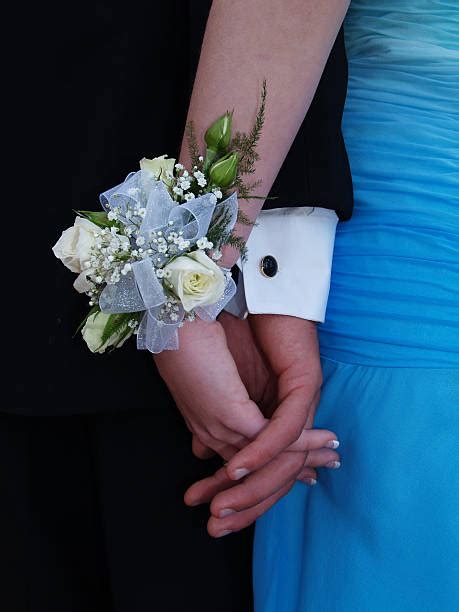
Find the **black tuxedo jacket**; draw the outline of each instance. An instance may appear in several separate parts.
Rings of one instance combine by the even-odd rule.
[[[43,233],[49,247],[45,273],[50,284],[36,320],[47,335],[46,346],[35,347],[33,372],[16,381],[17,403],[5,407],[6,411],[27,414],[66,414],[153,407],[164,392],[149,354],[136,352],[134,341],[107,356],[91,355],[79,336],[72,338],[75,329],[87,310],[87,298],[76,294],[71,287],[75,277],[50,252],[62,230],[73,224],[73,209],[98,209],[98,194],[123,179],[128,172],[136,169],[140,158],[168,153],[172,157],[178,154],[203,34],[211,1],[207,0],[197,2],[177,0],[159,3],[133,1],[129,7],[106,0],[69,7],[64,39],[53,48],[55,75],[49,97],[54,113],[50,129],[50,148],[56,197],[40,203],[48,214]],[[280,197],[265,204],[270,207],[313,205],[334,209],[343,221],[350,216],[352,208],[352,183],[340,126],[347,85],[347,67],[342,30],[340,31],[309,111],[270,193]],[[38,407],[36,398],[43,395]]]

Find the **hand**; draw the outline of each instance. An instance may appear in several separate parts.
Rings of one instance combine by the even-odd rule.
[[[321,448],[313,444],[318,430],[304,429],[312,427],[315,411],[319,401],[322,377],[316,327],[314,323],[294,317],[279,315],[255,315],[250,317],[250,324],[258,344],[277,379],[278,405],[269,422],[254,441],[247,445],[229,461],[227,468],[228,476],[235,481],[258,470],[271,461],[287,448],[292,449],[312,450]],[[325,446],[334,450],[338,445],[336,435],[325,441]]]
[[[296,479],[314,485],[318,477],[314,467],[339,467],[339,456],[333,449],[323,448],[305,453],[283,452],[262,468],[238,483],[228,477],[227,468],[222,468],[213,476],[192,485],[185,494],[186,504],[193,505],[209,502],[213,498],[211,506],[212,515],[208,524],[208,531],[212,536],[217,537],[248,526],[291,489]],[[271,384],[269,393],[262,391],[267,380],[275,380],[274,373],[270,371],[268,364],[257,348],[252,331],[246,322],[226,314],[219,317],[227,335],[228,343],[236,363],[252,398],[262,398],[264,405],[273,406],[275,386]],[[308,346],[307,356],[313,358],[312,368],[320,367],[317,341],[314,325],[312,334],[308,334],[308,342],[298,348],[302,350]],[[315,407],[315,402],[307,414],[308,426],[312,424]],[[297,326],[298,319],[282,316],[283,322]],[[277,346],[286,349],[294,349],[295,345],[281,343]],[[300,322],[308,328],[312,324]],[[321,388],[318,380],[316,392]],[[247,361],[245,356],[251,356],[252,360]],[[299,354],[299,361],[303,362],[303,358]],[[288,384],[284,393],[288,395]],[[337,446],[332,440],[331,446]]]
[[[266,417],[270,417],[277,404],[277,383],[276,378],[269,364],[258,345],[248,319],[240,319],[223,310],[218,319],[224,330],[228,347],[234,360],[242,381],[250,397],[258,406]]]
[[[219,321],[225,332],[227,344],[238,370],[241,379],[248,392],[250,399],[254,401],[262,411],[265,417],[270,417],[277,405],[277,381],[276,376],[257,344],[251,327],[248,320],[241,320],[223,311],[219,317]],[[317,444],[323,437],[323,432],[318,429],[311,432],[305,432],[303,436],[291,446],[290,450],[302,451],[311,448],[317,448]],[[200,439],[198,435],[194,435],[192,444],[194,454],[202,459],[210,457],[213,453]],[[228,460],[232,457],[229,447],[224,458]],[[326,442],[330,442],[335,436],[329,432]],[[311,479],[315,479],[317,475],[310,470]],[[233,454],[238,450],[233,449]],[[265,425],[270,421],[266,420]],[[309,430],[312,425],[308,425]]]
[[[224,458],[229,459],[241,448],[248,444],[269,422],[250,398],[240,377],[234,360],[228,348],[224,331],[219,321],[207,322],[197,319],[193,322],[185,324],[180,331],[180,349],[175,351],[165,351],[154,357],[159,371],[169,388],[190,430],[200,440],[195,440],[195,447],[197,442],[217,452]],[[314,430],[305,442],[301,437],[294,449],[303,450],[302,444],[307,444],[313,448],[321,448],[334,438],[334,434],[323,430]]]
[[[311,485],[315,484],[317,476],[314,468],[321,467],[339,462],[339,455],[333,450],[324,448],[307,453],[295,452],[283,452],[270,463],[238,483],[228,477],[227,471],[224,466],[212,476],[197,482],[188,489],[185,495],[185,503],[190,506],[211,502],[211,515],[207,527],[208,533],[213,537],[220,537],[247,527],[263,514],[282,497],[289,492],[297,479]]]
[[[227,459],[243,446],[265,426],[265,419],[255,403],[251,401],[238,373],[236,366],[227,345],[223,329],[217,321],[207,322],[197,318],[192,322],[186,323],[180,330],[179,335],[180,349],[172,351],[164,351],[154,357],[156,364],[188,426],[195,437],[194,446],[200,451],[203,444]]]
[[[248,319],[240,319],[224,311],[219,315],[218,320],[224,330],[228,347],[237,367],[239,375],[250,397],[262,411],[265,417],[269,417],[274,409],[277,392],[276,379],[255,341]],[[204,460],[214,455],[214,451],[203,443],[196,434],[192,436],[192,449],[195,456]],[[227,454],[226,459],[232,458]]]

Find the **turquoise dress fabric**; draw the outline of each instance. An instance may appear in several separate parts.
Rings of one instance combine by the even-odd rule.
[[[355,187],[355,212],[351,221],[338,227],[327,319],[319,332],[325,382],[315,424],[336,431],[341,441],[342,467],[338,470],[320,470],[319,483],[311,489],[300,483],[257,522],[254,555],[255,612],[442,612],[459,610],[459,0],[358,0],[352,3],[344,24],[349,65],[349,90],[342,124]]]

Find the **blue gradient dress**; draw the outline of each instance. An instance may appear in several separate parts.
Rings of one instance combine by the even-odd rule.
[[[338,432],[343,465],[339,471],[321,470],[319,483],[312,489],[299,484],[257,523],[254,562],[255,612],[442,612],[459,610],[459,0],[359,0],[352,2],[345,24],[349,69],[349,87],[343,126],[354,181],[356,206],[352,221],[340,225],[336,239],[333,273],[327,320],[320,333],[325,383],[315,424]]]

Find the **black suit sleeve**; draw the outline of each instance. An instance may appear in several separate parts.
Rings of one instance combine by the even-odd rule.
[[[317,206],[328,209],[335,210],[340,220],[350,219],[353,207],[353,189],[349,163],[341,129],[341,123],[346,95],[348,74],[343,29],[341,28],[331,52],[311,105],[269,194],[271,196],[278,196],[278,200],[266,200],[264,209],[294,206]]]

